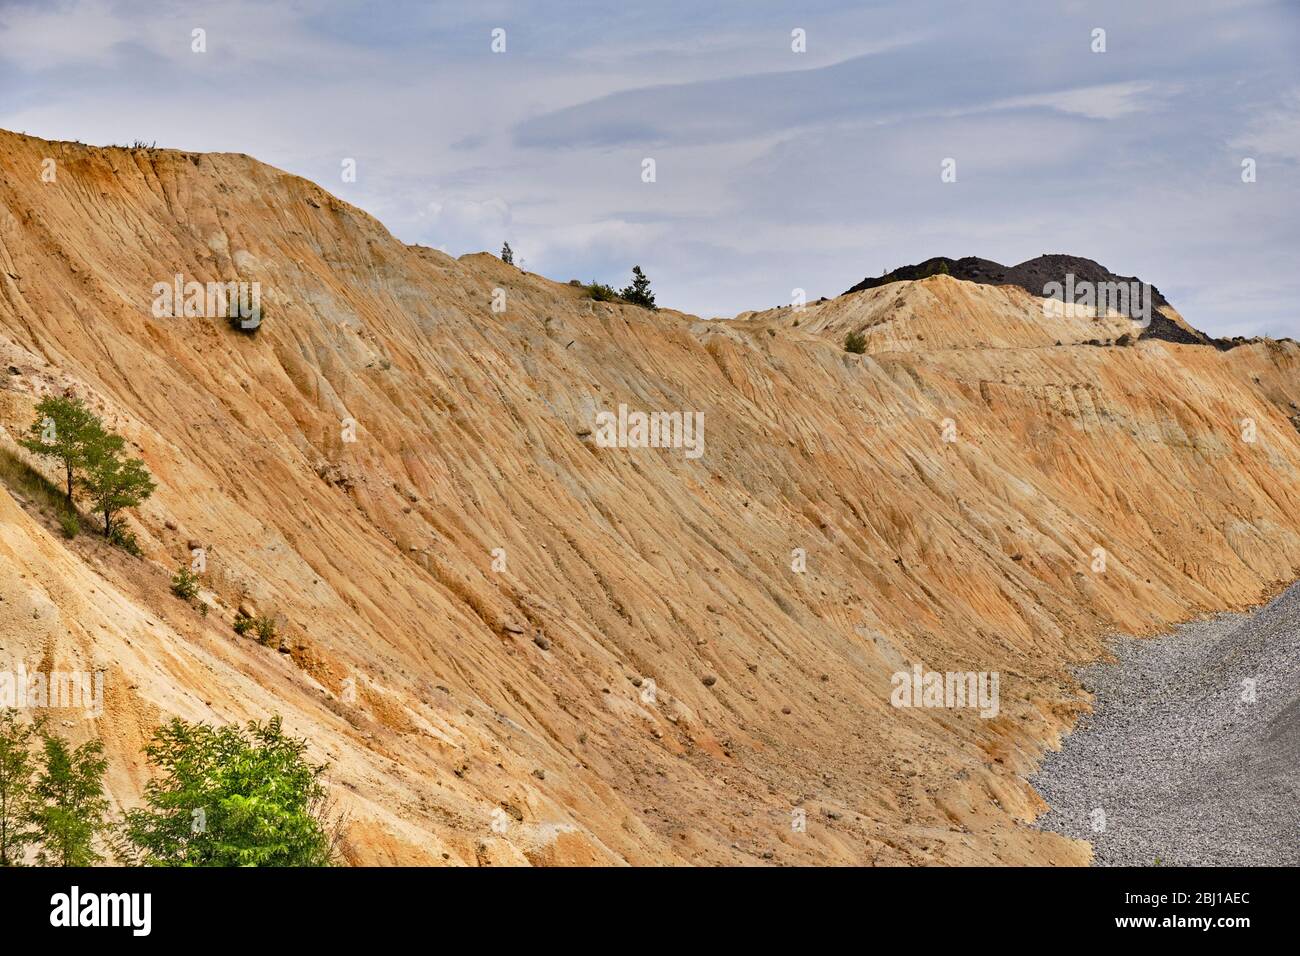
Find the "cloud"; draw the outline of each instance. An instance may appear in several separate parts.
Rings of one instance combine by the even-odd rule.
[[[737,0],[704,5],[684,0],[593,9],[583,2],[454,5],[392,0],[381,15],[342,0],[316,0],[308,5],[126,0],[0,1],[0,125],[44,136],[103,143],[144,140],[184,149],[240,151],[310,179],[377,216],[400,238],[461,254],[510,244],[529,268],[554,276],[624,283],[634,262],[647,269],[663,304],[712,315],[788,301],[793,287],[833,296],[871,272],[942,253],[1013,261],[1051,250],[1079,253],[1156,283],[1192,322],[1213,331],[1247,325],[1299,333],[1300,276],[1291,266],[1300,238],[1288,212],[1300,205],[1300,83],[1293,51],[1300,38],[1300,16],[1283,4],[1256,0],[1210,5],[1163,0],[1098,0],[1086,4],[948,3],[920,17],[913,2],[828,0],[791,9]],[[1108,30],[1108,53],[1090,52],[1091,30],[1100,23]],[[1240,182],[1241,157],[1259,160],[1259,182]],[[490,52],[490,29],[508,30],[508,53]],[[190,52],[190,30],[207,29],[209,53]],[[957,160],[958,182],[940,182],[939,161]],[[357,159],[357,182],[340,179],[342,158]],[[808,53],[790,50],[794,27],[806,30]],[[641,181],[641,160],[656,159],[657,182]]]
[[[1160,91],[1157,83],[1138,81],[1094,86],[1011,98],[991,104],[991,109],[1012,109],[1036,106],[1043,106],[1092,119],[1111,120],[1134,113],[1151,111],[1161,105],[1159,100],[1172,94],[1175,90]]]
[[[107,0],[77,0],[73,3],[41,5],[8,5],[0,9],[0,58],[26,70],[52,70],[69,65],[102,64],[113,59],[118,46],[134,38],[130,26],[116,15]]]
[[[452,196],[430,202],[427,208],[430,227],[443,241],[457,247],[495,250],[499,244],[509,238],[511,212],[509,204],[499,197],[493,197],[482,201]]]

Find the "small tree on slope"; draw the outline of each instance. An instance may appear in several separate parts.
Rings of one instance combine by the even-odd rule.
[[[650,288],[650,281],[638,266],[633,267],[632,283],[621,291],[620,296],[627,302],[653,310],[657,309],[654,295]]]
[[[66,500],[71,506],[76,473],[84,468],[89,448],[103,439],[105,433],[102,424],[96,415],[78,398],[52,396],[41,400],[36,407],[36,419],[29,428],[27,436],[17,440],[21,446],[37,455],[57,459],[64,467],[66,478]]]
[[[17,720],[18,712],[13,708],[0,710],[0,867],[21,865],[27,847],[37,839],[38,834],[31,821],[33,805],[32,785],[36,767],[32,752],[32,740],[40,730],[44,720],[25,725]]]
[[[102,779],[107,767],[101,741],[92,740],[73,750],[59,736],[45,735],[44,742],[46,766],[33,789],[34,802],[27,819],[39,832],[40,846],[36,861],[42,866],[82,867],[103,859],[93,846],[104,829],[108,803],[103,793]]]
[[[93,510],[104,517],[103,535],[110,538],[113,530],[113,517],[121,510],[138,506],[152,494],[156,487],[142,459],[124,458],[121,453],[125,443],[118,435],[104,435],[88,447],[86,454],[86,475],[82,483],[92,502]]]

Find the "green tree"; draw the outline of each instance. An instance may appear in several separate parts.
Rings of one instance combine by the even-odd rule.
[[[125,443],[121,436],[105,434],[88,446],[86,452],[86,473],[81,483],[90,498],[94,511],[104,516],[103,536],[110,537],[114,527],[113,517],[121,510],[138,506],[152,494],[156,486],[142,460],[121,456]]]
[[[505,242],[503,246],[500,257],[504,263],[513,265],[514,261],[513,252],[508,242]]]
[[[17,440],[21,446],[38,455],[57,459],[64,467],[66,479],[66,501],[72,504],[75,474],[84,467],[90,447],[102,440],[105,434],[101,421],[79,398],[52,396],[41,400],[36,407],[36,419],[29,428],[27,436]]]
[[[33,789],[33,802],[27,820],[39,833],[38,863],[42,866],[80,867],[90,865],[102,859],[94,845],[104,831],[108,802],[104,795],[102,779],[107,767],[101,741],[91,740],[72,751],[60,737],[47,734],[43,736],[45,765]]]
[[[621,298],[630,303],[653,310],[657,309],[654,295],[650,288],[650,281],[638,266],[633,266],[633,271],[631,284],[620,292]]]
[[[162,774],[145,785],[145,806],[128,811],[121,831],[124,856],[146,865],[177,866],[328,866],[333,862],[339,822],[330,818],[325,788],[319,779],[325,768],[306,760],[307,741],[284,735],[278,715],[266,723],[250,722],[246,727],[191,724],[177,718],[158,729],[144,750],[149,760]]]
[[[36,767],[32,749],[32,739],[42,728],[43,718],[31,724],[19,723],[15,709],[0,710],[0,867],[21,865],[27,846],[34,842],[38,834],[30,819],[33,799],[33,783]]]

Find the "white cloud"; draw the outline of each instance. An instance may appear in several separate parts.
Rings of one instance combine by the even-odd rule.
[[[1152,82],[1135,81],[1085,87],[1003,99],[990,105],[989,109],[1018,108],[1038,106],[1048,107],[1066,113],[1079,115],[1092,119],[1113,119],[1136,113],[1150,111],[1162,106],[1167,98],[1177,92],[1177,87],[1164,87]]]

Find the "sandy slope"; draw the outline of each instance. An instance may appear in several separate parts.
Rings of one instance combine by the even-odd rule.
[[[65,544],[42,514],[0,492],[0,656],[42,666],[107,668],[107,714],[68,729],[110,741],[114,799],[130,805],[144,778],[137,745],[169,713],[220,721],[279,712],[331,762],[330,783],[352,815],[348,852],[357,863],[1084,862],[1088,846],[1025,825],[1044,806],[1024,778],[1087,701],[1065,668],[1101,655],[1105,631],[1150,632],[1203,610],[1245,606],[1295,574],[1300,548],[1300,435],[1288,419],[1300,394],[1296,345],[1250,345],[1227,352],[1150,340],[1125,349],[1070,344],[1104,336],[1086,326],[1044,330],[1027,295],[938,277],[724,324],[602,303],[484,255],[453,258],[397,242],[373,219],[306,182],[241,156],[91,148],[0,133],[0,370],[0,422],[12,436],[41,394],[66,388],[89,398],[137,447],[161,483],[137,522],[147,561],[134,561],[85,537]],[[272,317],[254,339],[207,318],[153,319],[151,286],[180,272],[200,280],[257,279],[267,291]],[[890,674],[916,660],[934,668],[1001,671],[1001,714],[890,707]],[[597,448],[589,432],[596,412],[618,406],[705,412],[706,453]],[[192,539],[207,546],[216,611],[204,621],[168,594],[167,579]],[[840,350],[845,314],[886,303],[912,318],[861,357]],[[241,599],[285,616],[288,654],[236,638],[229,625]],[[57,160],[57,183],[39,180],[44,157]],[[1105,574],[1089,569],[1098,545],[1110,554]],[[807,573],[791,572],[794,548],[807,550]],[[1241,441],[1241,418],[1255,420],[1258,441]],[[807,810],[807,832],[791,830],[794,809]],[[506,312],[491,311],[493,289],[506,290]],[[356,421],[357,442],[342,441],[344,420]]]

